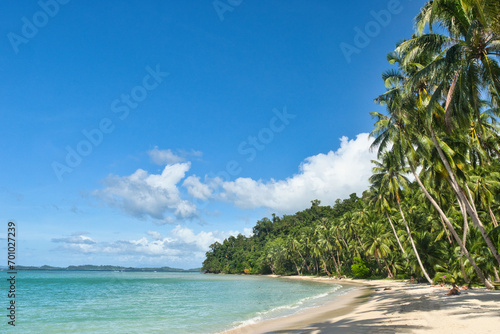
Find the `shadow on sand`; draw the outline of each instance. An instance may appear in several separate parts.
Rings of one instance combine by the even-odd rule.
[[[458,296],[445,296],[447,290],[435,290],[425,295],[411,294],[411,289],[418,289],[420,286],[409,286],[402,290],[385,290],[380,286],[375,286],[375,293],[372,300],[379,305],[376,310],[382,312],[382,317],[371,317],[365,312],[356,312],[360,314],[365,314],[370,318],[363,320],[358,320],[354,317],[348,315],[338,320],[332,320],[313,324],[304,329],[293,329],[268,332],[267,333],[291,334],[308,333],[320,334],[343,333],[409,333],[416,329],[430,331],[431,327],[408,325],[398,320],[397,315],[418,311],[431,317],[434,311],[443,310],[455,310],[462,307],[467,309],[467,314],[462,316],[463,320],[472,315],[478,317],[487,316],[500,318],[500,308],[484,305],[485,302],[500,302],[500,294],[483,294],[481,290],[469,290]],[[482,305],[472,305],[467,302],[471,300],[480,301]]]

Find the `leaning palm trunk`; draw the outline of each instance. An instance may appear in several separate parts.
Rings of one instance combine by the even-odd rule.
[[[304,258],[301,253],[298,249],[297,247],[297,250],[299,254],[303,261],[303,266],[304,264],[308,272],[310,271],[309,269],[309,265],[308,267],[307,262]]]
[[[500,280],[499,274],[497,268],[495,267],[493,268],[494,270],[495,281],[499,282]]]
[[[429,193],[423,184],[415,170],[410,163],[410,167],[415,178],[421,189],[424,193],[427,198],[431,203],[445,222],[448,228],[459,245],[461,249],[473,267],[476,273],[481,280],[484,285],[489,289],[494,289],[493,285],[486,279],[483,273],[474,260],[470,255],[464,244],[458,235],[455,229],[447,217],[438,204],[434,199]]]
[[[406,255],[406,253],[400,242],[399,238],[397,234],[394,226],[391,219],[390,218],[389,214],[386,211],[387,218],[389,222],[394,234],[398,244],[402,252],[402,253]]]
[[[385,265],[388,272],[388,278],[393,279],[394,277],[393,273],[392,273],[388,264],[386,260],[382,255],[381,257]]]
[[[440,219],[444,230],[448,240],[450,244],[453,244],[453,242],[450,236],[450,233],[446,226],[442,217],[440,215]]]
[[[338,249],[336,250],[337,256],[337,261],[340,268],[342,268],[342,263],[340,261],[339,253]],[[339,272],[340,274],[340,271]]]
[[[406,228],[411,244],[415,254],[420,267],[424,276],[431,285],[433,282],[428,275],[422,263],[418,252],[415,245],[412,237],[411,232],[407,223],[403,212],[401,208],[399,200],[397,202],[399,210]]]
[[[465,246],[466,244],[467,236],[469,228],[468,219],[468,217],[466,213],[465,207],[460,200],[460,198],[457,198],[457,199],[463,219],[464,224],[463,229],[463,237],[462,242]],[[462,248],[461,251],[461,255],[460,264],[462,275],[464,279],[468,284],[469,280],[465,271],[464,264],[462,258],[464,254],[464,250]]]
[[[323,268],[326,273],[327,273],[328,277],[331,277],[332,276],[330,272],[328,270],[326,264],[326,262],[322,255],[320,255],[323,265]]]
[[[493,213],[493,212],[490,205],[488,205],[488,209],[493,223],[494,227],[498,227],[498,222],[494,214]]]
[[[495,281],[500,282],[500,276],[498,276],[498,271],[496,267],[493,267],[493,272],[495,275]]]
[[[294,259],[293,258],[292,256],[292,261],[294,264],[296,268],[297,272],[297,273],[300,277],[302,275],[301,270]]]
[[[461,204],[460,206],[464,221],[463,234],[463,240],[462,242],[464,246],[466,245],[467,235],[469,227],[468,223],[468,219],[465,210]],[[462,258],[464,254],[464,250],[462,249],[461,248],[461,253],[460,264],[463,278],[469,285],[470,281],[466,273],[464,266],[464,262]]]
[[[445,107],[445,121],[446,127],[448,132],[451,132],[451,111],[450,106],[453,95],[460,72],[460,70],[458,70],[455,75],[449,90],[447,96]]]
[[[332,249],[331,251],[330,249],[331,253],[333,262],[337,273],[340,274],[340,272],[339,267],[335,258],[335,256]]]
[[[482,223],[479,218],[477,212],[468,200],[462,190],[456,179],[455,175],[438,142],[434,131],[431,126],[430,131],[433,142],[444,165],[449,175],[448,180],[451,186],[455,193],[460,199],[464,205],[467,213],[471,218],[473,223],[479,230],[488,247],[492,253],[498,263],[500,264],[500,255],[497,250],[492,241],[487,234]]]

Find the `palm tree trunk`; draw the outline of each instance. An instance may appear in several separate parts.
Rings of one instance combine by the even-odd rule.
[[[471,218],[474,224],[479,230],[488,247],[492,253],[498,263],[500,264],[500,254],[487,234],[482,223],[479,218],[477,213],[471,205],[467,199],[456,179],[455,175],[438,142],[434,131],[431,126],[431,135],[433,142],[444,165],[449,175],[448,179],[451,183],[452,188],[456,194],[462,201],[465,206],[467,213]]]
[[[340,261],[338,249],[336,250],[337,256],[337,261],[339,265],[339,268],[341,268],[341,266],[342,266]],[[339,272],[340,274],[340,271]]]
[[[294,264],[296,268],[297,272],[298,275],[301,276],[301,271],[298,266],[296,262],[293,258],[293,256],[291,257],[293,264],[294,262]]]
[[[404,223],[413,249],[420,267],[422,271],[424,276],[431,285],[433,282],[428,275],[422,263],[418,252],[415,245],[412,237],[411,232],[407,223],[403,212],[401,208],[400,203],[401,202],[397,201],[398,207]]]
[[[465,282],[468,284],[470,283],[470,280],[465,270],[465,268],[463,258],[463,251],[461,251],[460,265],[462,276]]]
[[[331,275],[327,268],[326,263],[326,262],[323,257],[322,255],[321,258],[321,259],[323,263],[323,267],[328,276],[331,277]]]
[[[340,237],[344,244],[347,250],[349,249],[348,246],[348,245],[343,237],[344,236],[340,236]]]
[[[401,244],[398,236],[397,235],[396,231],[391,219],[390,218],[389,214],[386,211],[387,218],[393,231],[396,238],[398,244],[402,252],[402,253],[406,255],[406,253]]]
[[[464,226],[463,227],[463,244],[466,245],[466,239],[468,232],[469,226],[468,221],[468,217],[465,208],[464,204],[462,204],[461,200],[457,196],[457,200],[463,217]]]
[[[498,227],[498,223],[496,218],[492,210],[490,205],[488,205],[488,209],[493,223],[494,227]]]
[[[385,258],[381,256],[381,257],[383,260],[385,264],[386,268],[388,272],[388,278],[393,279],[394,277],[393,273],[392,273],[388,264]]]
[[[309,273],[309,266],[308,268],[307,262],[304,258],[301,253],[298,249],[297,247],[297,250],[299,254],[302,259],[304,264],[305,264],[307,270]]]
[[[394,273],[396,276],[397,278],[397,270],[395,266],[394,267],[394,263],[391,263],[392,268]]]
[[[465,208],[459,198],[457,198],[457,199],[463,219],[464,224],[463,229],[463,237],[462,242],[465,246],[466,244],[467,236],[469,227],[468,220],[468,216],[467,216]],[[462,275],[464,279],[469,284],[469,280],[465,270],[464,265],[462,258],[464,254],[464,250],[462,248],[461,251],[461,255],[460,264]]]
[[[443,218],[440,215],[440,220],[443,226],[443,228],[447,237],[448,240],[450,244],[453,244],[453,242],[450,236],[450,233],[444,222]]]
[[[448,133],[451,132],[451,111],[450,106],[453,95],[456,85],[459,76],[460,70],[458,70],[455,75],[447,95],[447,98],[445,106],[445,122]]]
[[[467,236],[469,227],[467,217],[465,214],[464,219],[463,238],[463,242],[462,240],[464,247],[466,244]],[[468,283],[470,282],[465,270],[464,265],[462,258],[464,254],[464,250],[462,248],[461,251],[461,257],[460,261],[461,269],[464,280]]]
[[[362,243],[358,235],[356,233],[356,238],[359,244],[361,249],[363,252],[364,254],[365,252],[365,251]],[[358,256],[361,257],[361,256],[358,250],[357,251],[357,246],[356,249],[357,253],[358,251]]]
[[[500,280],[499,274],[497,269],[496,267],[492,268],[494,269],[495,281],[499,282]]]
[[[339,267],[335,258],[335,256],[333,252],[333,250],[331,250],[332,258],[332,259],[334,263],[335,268],[337,273],[340,274],[340,272]]]
[[[493,285],[486,279],[483,273],[469,253],[465,246],[462,242],[453,226],[445,214],[438,204],[429,193],[423,184],[415,170],[410,163],[410,167],[416,180],[423,192],[445,222],[448,228],[464,253],[467,258],[473,267],[476,273],[483,283],[488,289],[494,289]]]
[[[361,249],[364,251],[363,243],[362,242],[358,234],[355,235],[357,241],[358,241],[359,244]]]

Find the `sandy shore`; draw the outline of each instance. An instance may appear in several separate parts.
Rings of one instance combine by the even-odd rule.
[[[433,288],[426,284],[408,284],[404,282],[379,280],[372,281],[366,280],[344,280],[338,281],[325,278],[293,277],[297,279],[322,280],[343,285],[358,285],[357,289],[320,307],[306,310],[292,316],[267,321],[225,332],[225,334],[292,333],[402,333],[500,333],[500,291],[490,291],[483,289],[476,289],[464,291],[460,296],[445,296],[448,289]]]

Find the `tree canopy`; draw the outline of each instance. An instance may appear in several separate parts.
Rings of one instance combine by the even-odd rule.
[[[373,146],[378,152],[370,182],[371,186],[359,197],[354,193],[347,199],[337,200],[333,206],[322,206],[319,200],[312,200],[311,207],[292,215],[262,219],[255,224],[252,237],[238,236],[211,245],[202,269],[211,273],[238,273],[294,275],[338,275],[386,277],[417,277],[424,281],[435,282],[445,280],[470,284],[482,284],[491,289],[493,280],[500,281],[498,272],[500,263],[500,230],[497,217],[500,211],[500,136],[498,124],[500,113],[500,2],[496,0],[428,0],[415,18],[415,33],[399,43],[387,56],[390,69],[382,74],[384,92],[374,100],[387,109],[382,113],[374,112]]]

